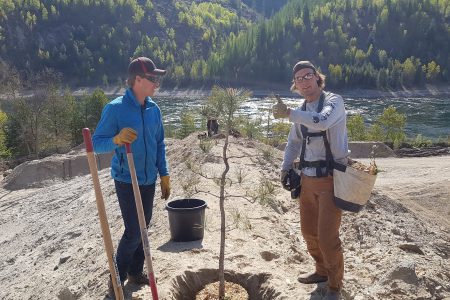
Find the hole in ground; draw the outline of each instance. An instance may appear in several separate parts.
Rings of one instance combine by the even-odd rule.
[[[195,299],[196,293],[202,289],[208,284],[219,280],[217,269],[201,269],[197,271],[187,271],[173,279],[171,291],[171,298],[178,300],[191,300]],[[266,273],[255,274],[249,273],[240,274],[230,270],[225,270],[225,280],[231,282],[239,284],[246,289],[249,295],[249,300],[272,300],[281,294],[268,284],[268,280],[271,276],[270,274]]]

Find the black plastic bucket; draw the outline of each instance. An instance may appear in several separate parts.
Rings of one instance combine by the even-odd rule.
[[[207,206],[205,201],[198,199],[180,199],[176,200],[172,200],[165,205],[168,213],[171,236],[172,241],[182,242],[193,241],[203,239],[204,233],[205,213],[205,209]]]

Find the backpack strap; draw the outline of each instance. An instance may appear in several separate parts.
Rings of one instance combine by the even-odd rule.
[[[309,133],[307,127],[301,124],[300,129],[301,127],[302,148],[300,156],[300,169],[307,167],[312,167],[316,168],[316,177],[325,177],[332,174],[334,160],[332,154],[330,144],[327,137],[326,131],[322,131],[313,133]],[[326,160],[312,161],[305,161],[305,150],[306,146],[309,142],[309,137],[316,137],[318,136],[322,136],[324,143],[326,154]],[[319,101],[317,111],[318,113],[322,111],[324,104],[325,96],[325,92],[322,91]],[[301,107],[301,111],[306,111],[306,100]],[[300,137],[300,133],[297,126],[295,126],[298,137]],[[321,168],[326,168],[326,172],[324,175]]]

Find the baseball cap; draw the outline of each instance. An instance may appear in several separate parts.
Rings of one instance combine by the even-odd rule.
[[[137,75],[157,75],[161,76],[166,74],[166,70],[160,69],[157,68],[154,62],[150,59],[146,57],[139,57],[132,60],[128,67],[128,75],[129,77],[133,77]]]
[[[316,69],[314,65],[309,61],[298,61],[293,68],[293,75],[294,75],[300,70],[305,68],[309,68],[316,72]]]

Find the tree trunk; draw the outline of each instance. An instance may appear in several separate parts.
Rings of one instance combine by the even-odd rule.
[[[225,166],[224,172],[222,173],[220,185],[220,202],[221,224],[221,237],[220,244],[219,267],[219,299],[222,300],[225,298],[225,289],[224,268],[225,243],[225,234],[226,234],[225,230],[226,226],[225,219],[225,210],[224,205],[225,195],[224,193],[226,181],[226,175],[229,171],[229,167],[227,155],[227,151],[229,134],[229,126],[226,126],[226,131],[225,142],[223,148],[223,159]]]

